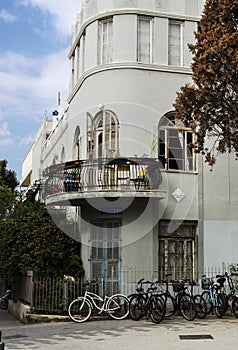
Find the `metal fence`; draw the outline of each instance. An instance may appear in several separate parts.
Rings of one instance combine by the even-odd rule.
[[[77,297],[83,295],[84,291],[84,281],[82,278],[74,279],[69,276],[64,276],[63,278],[49,277],[38,278],[33,276],[29,272],[26,276],[22,276],[22,282],[19,284],[22,288],[21,294],[21,299],[29,303],[32,307],[32,311],[36,313],[57,314],[62,314],[67,313],[67,309],[70,302]],[[135,292],[138,281],[142,278],[151,281],[155,281],[158,277],[158,271],[127,270],[121,272],[121,284],[118,290],[118,283],[115,282],[115,286],[113,288],[114,293],[120,292],[128,296],[129,295]],[[223,264],[219,267],[206,267],[203,272],[200,273],[200,277],[204,274],[208,277],[214,277],[218,274],[224,274],[225,272],[238,271],[238,264]],[[102,295],[104,280],[99,280],[90,286],[90,291],[94,292],[99,295]],[[195,293],[201,293],[201,281],[198,279],[197,284],[194,288]],[[161,285],[162,289],[165,285]]]
[[[49,313],[53,314],[64,313],[67,309],[69,302],[78,296],[82,295],[83,287],[83,280],[79,278],[79,279],[72,280],[71,278],[63,278],[47,277],[42,278],[34,278],[34,289],[32,301],[32,311],[39,313]]]

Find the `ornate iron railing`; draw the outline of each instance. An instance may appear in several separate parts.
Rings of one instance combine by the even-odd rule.
[[[147,158],[123,158],[82,160],[74,161],[63,164],[54,165],[44,170],[44,190],[45,196],[65,192],[111,191],[158,191],[162,180],[162,178],[157,159]]]

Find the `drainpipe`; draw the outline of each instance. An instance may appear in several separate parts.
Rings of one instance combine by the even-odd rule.
[[[197,250],[198,258],[197,262],[198,266],[198,279],[200,279],[204,271],[204,162],[203,157],[198,155],[198,243]]]

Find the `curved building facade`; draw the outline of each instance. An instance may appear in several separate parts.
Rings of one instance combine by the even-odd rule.
[[[69,53],[70,67],[70,89],[67,102],[59,104],[57,119],[53,121],[54,127],[48,136],[46,121],[42,126],[45,139],[37,137],[32,151],[37,150],[31,180],[43,179],[44,184],[41,194],[58,225],[63,221],[65,232],[82,242],[82,257],[86,274],[90,278],[104,278],[105,284],[110,289],[130,283],[130,278],[122,271],[150,271],[150,278],[163,277],[167,273],[172,273],[174,278],[198,278],[206,261],[204,245],[204,206],[208,206],[203,191],[204,175],[200,160],[196,158],[189,146],[193,137],[190,128],[174,118],[173,105],[177,92],[182,85],[191,82],[191,55],[186,44],[194,42],[194,35],[202,12],[203,0],[85,0],[73,26]],[[25,173],[23,180],[28,178]]]

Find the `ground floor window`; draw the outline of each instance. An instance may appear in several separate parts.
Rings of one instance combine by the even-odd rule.
[[[188,222],[181,225],[175,222],[161,222],[159,226],[159,278],[164,279],[166,274],[172,274],[172,279],[180,279],[184,278],[189,279],[194,279],[196,278],[195,274],[197,261],[196,236],[196,223],[192,222]]]

